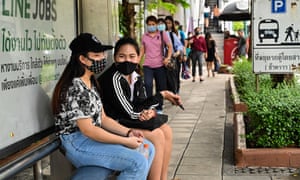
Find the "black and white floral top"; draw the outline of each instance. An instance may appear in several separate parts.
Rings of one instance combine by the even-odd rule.
[[[55,124],[59,129],[59,134],[69,134],[79,130],[76,123],[77,120],[83,118],[92,118],[93,122],[93,125],[97,126],[101,126],[101,115],[102,103],[99,95],[94,85],[90,90],[80,78],[74,78],[72,82],[73,84],[69,88],[66,94],[66,98],[65,103],[61,105],[61,112],[55,116]]]

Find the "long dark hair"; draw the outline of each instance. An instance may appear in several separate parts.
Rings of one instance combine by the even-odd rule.
[[[212,48],[214,45],[214,40],[210,39],[212,38],[212,36],[210,32],[207,32],[205,35],[206,44],[208,48]]]
[[[178,34],[178,32],[175,28],[174,20],[172,16],[166,16],[165,18],[165,22],[166,20],[170,20],[172,23],[171,32],[174,32],[177,36]],[[168,27],[167,26],[167,28],[168,28]]]
[[[77,54],[71,55],[70,60],[66,66],[60,78],[55,87],[52,98],[52,108],[53,114],[55,114],[59,113],[61,107],[60,105],[65,102],[66,93],[68,89],[72,84],[72,80],[77,77],[81,77],[85,72],[85,68],[83,64],[80,62],[79,57],[80,55],[87,56],[87,53],[80,53],[82,54]],[[91,79],[93,84],[95,84],[97,89],[100,87],[96,83],[94,75]]]

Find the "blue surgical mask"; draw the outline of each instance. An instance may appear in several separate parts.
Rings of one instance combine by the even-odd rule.
[[[155,25],[149,25],[151,26],[147,26],[147,31],[150,32],[155,32],[157,30],[157,26]]]
[[[157,29],[160,31],[165,31],[166,29],[166,25],[164,24],[158,24]]]

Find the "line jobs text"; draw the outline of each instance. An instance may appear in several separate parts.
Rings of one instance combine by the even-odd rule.
[[[34,1],[30,0],[2,0],[2,15],[4,16],[19,17],[27,19],[34,18],[32,19],[37,19],[51,21],[49,20],[56,21],[57,17],[56,4],[56,0],[35,0],[35,8],[31,9],[34,5]]]

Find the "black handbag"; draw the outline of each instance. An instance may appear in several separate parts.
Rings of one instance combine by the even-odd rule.
[[[160,127],[161,126],[165,123],[167,123],[168,119],[168,115],[162,114],[157,114],[157,116],[149,120],[145,121],[136,120],[130,119],[125,119],[123,118],[119,119],[119,123],[129,128],[144,129],[152,131],[153,130]]]
[[[170,60],[170,61],[166,67],[166,74],[167,86],[167,90],[172,91],[170,92],[176,93],[178,89],[177,75],[179,70],[178,69],[177,63],[178,59],[177,58],[172,56]],[[174,38],[172,32],[169,32],[169,34],[171,38],[172,46],[174,43]],[[173,49],[175,52],[175,49],[173,45]],[[163,40],[162,43],[163,45]]]
[[[171,57],[170,61],[166,66],[167,69],[170,70],[175,70],[177,65],[176,64],[177,59],[175,57]],[[163,56],[165,57],[165,55],[164,51],[165,47],[163,39],[163,31],[160,31],[161,39],[161,47]]]

